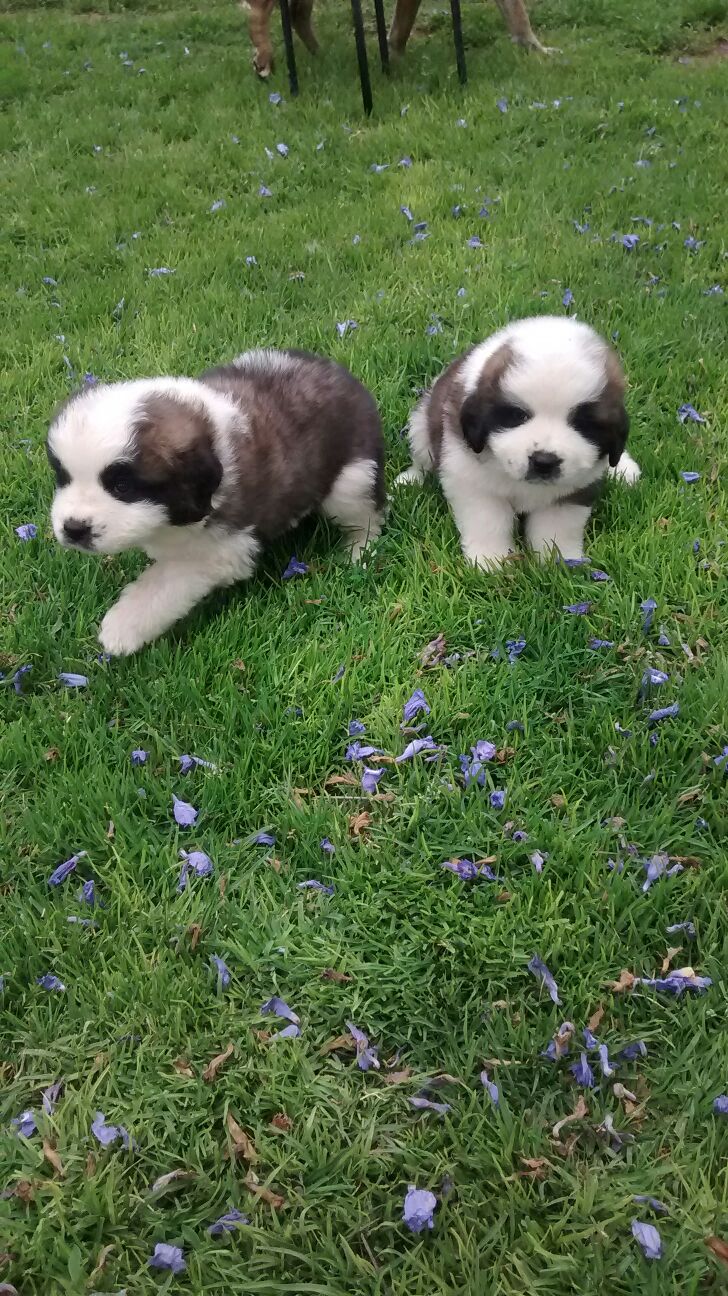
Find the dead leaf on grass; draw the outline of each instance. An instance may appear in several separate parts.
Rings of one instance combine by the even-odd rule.
[[[255,1164],[258,1159],[258,1154],[252,1141],[228,1110],[225,1123],[232,1142],[232,1151],[234,1156],[239,1156],[251,1164]]]
[[[353,836],[361,836],[369,829],[371,822],[371,817],[367,811],[361,811],[359,814],[351,816],[349,820],[349,833]]]
[[[403,1083],[409,1080],[413,1073],[413,1069],[408,1067],[402,1070],[390,1072],[384,1075],[384,1083],[388,1085],[395,1085]]]
[[[113,820],[109,820],[106,835],[107,839],[112,840],[115,835],[115,825]]]
[[[703,796],[703,789],[697,787],[693,787],[680,794],[677,798],[677,804],[682,805],[689,804],[693,802],[701,800]]]
[[[86,1178],[91,1178],[95,1175],[97,1163],[96,1158],[93,1152],[89,1151],[86,1161],[84,1173]]]
[[[151,1195],[162,1194],[171,1184],[180,1184],[194,1180],[196,1176],[195,1172],[180,1169],[176,1169],[157,1178],[151,1186],[150,1191]]]
[[[201,1074],[204,1081],[209,1083],[214,1080],[221,1069],[234,1053],[234,1045],[231,1041],[226,1047],[224,1051],[212,1058]]]
[[[34,1200],[34,1186],[29,1180],[18,1180],[13,1190],[13,1195],[20,1200],[27,1204]]]
[[[564,809],[567,805],[566,797],[561,794],[555,794],[550,797],[550,801],[553,806],[558,809]]]
[[[325,780],[324,787],[343,785],[350,786],[358,786],[359,780],[351,773],[333,775]]]
[[[662,960],[661,969],[661,974],[664,974],[668,969],[673,959],[682,952],[683,946],[679,947],[668,947],[666,954]]]
[[[285,1198],[259,1183],[256,1176],[250,1171],[244,1181],[247,1188],[253,1193],[268,1204],[275,1209],[281,1209],[285,1204]]]
[[[353,980],[353,976],[332,968],[327,968],[322,971],[321,976],[322,979],[338,983],[347,983]]]
[[[590,1018],[587,1024],[587,1029],[592,1032],[596,1032],[604,1016],[605,1011],[604,1007],[600,1005]]]
[[[173,1067],[176,1072],[188,1078],[194,1078],[195,1074],[188,1060],[182,1057],[180,1057],[173,1062]]]
[[[559,1120],[552,1128],[552,1135],[554,1139],[558,1139],[561,1131],[564,1126],[575,1121],[584,1119],[588,1114],[588,1110],[586,1102],[583,1095],[579,1095],[576,1106],[573,1113]]]
[[[103,1272],[106,1267],[107,1261],[114,1248],[114,1244],[108,1244],[100,1250],[95,1266],[88,1279],[88,1285],[91,1285]]]
[[[633,989],[636,978],[634,974],[627,969],[623,969],[620,973],[619,979],[614,982],[607,983],[608,988],[617,993]]]
[[[193,923],[187,928],[190,939],[190,946],[191,952],[195,950],[202,934],[202,929],[201,925],[197,923]]]
[[[552,1164],[547,1158],[528,1158],[519,1155],[519,1160],[524,1168],[511,1178],[529,1178],[541,1180],[545,1179],[547,1170],[554,1169]]]
[[[224,898],[227,886],[227,876],[224,874],[220,876],[219,883],[219,893],[222,900]]]
[[[293,1121],[285,1113],[281,1112],[276,1114],[271,1120],[270,1125],[275,1129],[285,1133],[290,1132],[293,1128]]]
[[[52,1143],[48,1139],[44,1139],[42,1145],[44,1157],[59,1175],[63,1176],[65,1172],[59,1155]]]
[[[709,1236],[705,1238],[705,1243],[709,1250],[721,1261],[728,1264],[728,1242],[716,1236]]]
[[[322,1057],[330,1053],[341,1049],[349,1051],[353,1051],[356,1047],[355,1042],[351,1034],[347,1033],[333,1038],[323,1045],[319,1051]]]

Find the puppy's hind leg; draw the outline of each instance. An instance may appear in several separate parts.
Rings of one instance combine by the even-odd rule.
[[[395,487],[412,484],[421,484],[433,466],[429,445],[428,413],[429,395],[415,407],[410,418],[408,430],[408,437],[412,459],[411,466],[398,475],[394,483]]]
[[[342,469],[321,506],[321,512],[335,522],[345,531],[352,561],[358,561],[367,545],[374,541],[381,533],[384,517],[384,491],[382,465],[371,458],[352,461]]]
[[[249,33],[254,49],[253,67],[258,76],[265,80],[269,77],[273,67],[273,52],[270,34],[270,21],[274,0],[240,0],[240,8],[249,10]]]
[[[316,54],[319,49],[319,44],[312,27],[311,17],[314,0],[293,0],[291,7],[292,26],[310,54]]]
[[[533,32],[525,5],[524,0],[495,0],[509,30],[513,42],[528,49],[532,49],[542,54],[559,53],[559,49],[543,46]]]

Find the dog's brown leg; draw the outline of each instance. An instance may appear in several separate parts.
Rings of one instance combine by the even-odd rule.
[[[554,53],[558,51],[552,47],[544,47],[533,32],[525,5],[524,0],[495,0],[505,21],[513,41],[518,44],[541,53]]]
[[[297,34],[311,55],[317,53],[320,48],[312,26],[311,17],[314,0],[293,0],[291,7],[292,24]]]
[[[241,8],[249,10],[249,33],[254,49],[253,67],[258,76],[264,79],[268,78],[273,68],[273,52],[270,35],[270,18],[275,0],[241,0]]]
[[[421,0],[396,0],[395,11],[389,35],[389,43],[390,51],[395,55],[403,54],[415,21]]]

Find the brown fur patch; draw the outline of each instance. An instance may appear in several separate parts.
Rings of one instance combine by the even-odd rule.
[[[152,394],[143,401],[133,429],[134,447],[134,468],[144,486],[149,488],[167,507],[172,525],[185,525],[202,520],[210,512],[212,497],[222,479],[222,467],[215,453],[212,422],[205,411],[191,402],[161,394]]]

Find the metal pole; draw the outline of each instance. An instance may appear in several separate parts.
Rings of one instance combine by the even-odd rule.
[[[389,49],[387,35],[383,0],[374,0],[375,13],[380,56],[382,70],[385,74],[389,74],[390,69],[389,60]]]
[[[279,0],[282,26],[288,73],[290,92],[292,97],[296,97],[298,93],[298,82],[291,19],[288,0]]]
[[[352,12],[363,105],[366,115],[371,115],[373,104],[364,29],[361,5],[361,0],[351,0]]]
[[[450,0],[453,34],[458,74],[461,85],[465,85],[467,81],[467,74],[463,42],[461,13],[460,0]]]

